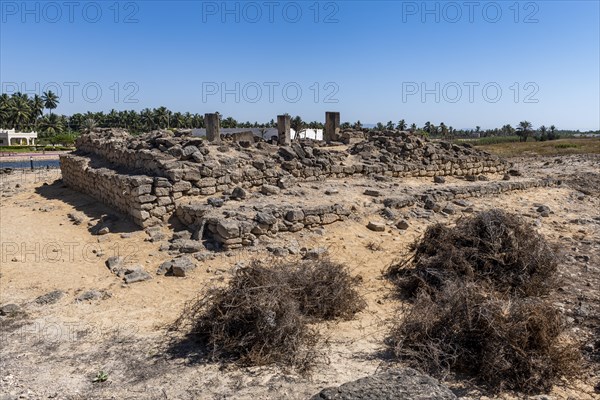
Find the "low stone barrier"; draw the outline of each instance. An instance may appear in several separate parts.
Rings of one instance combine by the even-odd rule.
[[[301,207],[297,206],[270,207],[252,214],[233,213],[229,211],[219,213],[212,206],[194,203],[177,205],[176,214],[180,221],[196,232],[194,237],[198,239],[209,238],[219,243],[226,250],[254,244],[257,238],[263,235],[271,235],[280,232],[296,232],[306,228],[328,225],[338,221],[344,220],[352,213],[350,208],[340,204]]]

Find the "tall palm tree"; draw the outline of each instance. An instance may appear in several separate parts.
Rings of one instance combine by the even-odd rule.
[[[427,121],[424,126],[423,129],[426,132],[431,134],[431,129],[432,125],[430,121]]]
[[[157,125],[159,129],[167,128],[167,130],[170,126],[171,111],[166,108],[167,107],[162,106],[157,109],[154,110],[155,119],[156,125]]]
[[[14,93],[10,100],[9,107],[9,118],[12,122],[12,126],[18,131],[20,131],[24,128],[30,123],[31,115],[31,107],[27,97],[27,95],[23,95],[20,93]]]
[[[441,135],[444,137],[446,137],[448,133],[448,129],[444,122],[441,122],[439,127]]]
[[[155,122],[153,113],[150,109],[146,108],[142,110],[141,115],[141,119],[142,125],[144,130],[150,131],[154,129],[155,127]]]
[[[57,95],[51,91],[48,91],[43,93],[42,100],[44,103],[45,108],[49,110],[50,114],[52,114],[52,110],[57,108],[57,107],[59,103],[59,99]]]
[[[517,134],[520,138],[520,141],[526,142],[529,136],[531,135],[532,131],[532,123],[528,121],[521,121],[518,126],[517,129]]]
[[[402,119],[398,122],[397,127],[397,129],[403,131],[406,129],[407,125],[404,119]]]
[[[414,132],[417,130],[417,126],[416,123],[412,123],[410,127],[410,131],[413,132]]]
[[[43,99],[39,95],[35,94],[33,98],[31,100],[31,105],[33,120],[37,120],[38,117],[42,117],[43,115],[44,103]]]
[[[11,129],[10,116],[10,102],[11,100],[7,93],[2,93],[0,96],[0,128],[7,129]]]

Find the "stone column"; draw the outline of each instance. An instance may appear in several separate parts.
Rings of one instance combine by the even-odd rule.
[[[216,143],[220,143],[220,128],[219,115],[216,113],[207,113],[205,115],[206,137],[209,142]]]
[[[286,114],[287,115],[278,115],[277,117],[278,139],[279,145],[286,146],[291,145],[291,119],[290,115]]]
[[[339,140],[340,126],[340,112],[326,112],[326,119],[324,135],[323,139],[327,142],[335,141]]]

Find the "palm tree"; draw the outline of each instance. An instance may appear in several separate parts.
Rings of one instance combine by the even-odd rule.
[[[443,137],[447,137],[446,136],[448,132],[448,131],[447,127],[444,122],[441,122],[439,128],[440,128],[440,132]]]
[[[300,134],[305,131],[306,131],[306,125],[305,123],[300,116],[295,116],[297,117],[292,118],[290,122],[290,127],[295,131],[294,140],[300,138]]]
[[[57,95],[51,91],[48,91],[43,93],[42,100],[44,103],[44,107],[49,110],[50,114],[52,114],[52,110],[57,108],[58,104],[59,104],[59,100]]]
[[[89,119],[84,120],[81,125],[81,132],[85,134],[91,133],[97,126],[97,125],[96,121],[92,118],[87,118]]]
[[[2,93],[0,96],[0,128],[7,129],[11,129],[10,118],[10,104],[11,100],[7,93]]]
[[[548,136],[549,140],[553,140],[558,139],[558,134],[555,133],[556,129],[557,128],[553,125],[551,125],[549,129],[550,129],[550,132]]]
[[[520,138],[520,141],[526,142],[529,136],[531,135],[532,131],[532,123],[528,121],[521,121],[518,126],[517,129],[517,134]]]
[[[40,127],[40,131],[43,137],[51,137],[56,135],[62,133],[64,128],[64,124],[62,120],[58,115],[54,114],[49,114],[41,119],[39,126]]]
[[[424,126],[423,129],[425,132],[430,133],[431,133],[431,129],[432,125],[431,125],[430,121],[427,121]]]
[[[38,117],[42,117],[43,115],[43,110],[45,105],[43,99],[39,95],[35,94],[33,98],[31,99],[31,103],[32,115],[34,120],[37,120]]]
[[[9,110],[9,118],[12,122],[12,126],[18,131],[22,130],[30,122],[31,114],[31,107],[29,102],[27,96],[17,92],[11,97],[8,110]]]
[[[399,130],[404,131],[406,129],[407,125],[404,119],[401,119],[398,123],[396,128]]]
[[[544,141],[548,139],[547,133],[547,129],[544,124],[538,128],[540,135],[539,139],[542,141]]]
[[[353,126],[354,129],[358,130],[362,129],[362,124],[360,120],[358,120]]]
[[[392,121],[388,121],[388,122],[385,127],[388,130],[393,130],[394,128],[394,123]]]
[[[417,127],[416,123],[412,123],[410,127],[410,131],[414,133],[417,129]]]
[[[144,129],[148,131],[154,130],[155,124],[154,116],[151,110],[147,108],[146,108],[142,110],[140,115],[143,128]]]

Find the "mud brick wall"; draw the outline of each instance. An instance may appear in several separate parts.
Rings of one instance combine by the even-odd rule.
[[[196,231],[196,238],[209,237],[222,245],[225,250],[233,249],[248,245],[252,245],[257,238],[263,235],[275,234],[279,232],[296,232],[306,228],[328,225],[337,221],[345,220],[351,213],[350,208],[339,204],[300,207],[296,206],[273,208],[261,211],[254,214],[244,215],[238,214],[234,217],[226,217],[221,214],[215,214],[212,207],[196,203],[180,204],[175,213],[183,223]]]

